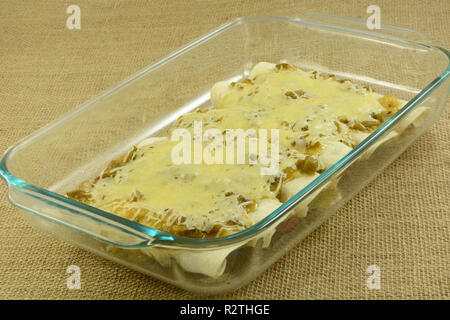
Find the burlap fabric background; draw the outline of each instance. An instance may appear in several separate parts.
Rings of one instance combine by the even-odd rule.
[[[173,50],[233,18],[247,15],[290,14],[298,12],[315,11],[360,18],[367,18],[366,9],[371,1],[86,1],[3,1],[0,6],[0,151],[94,95]],[[450,113],[447,109],[439,122],[341,210],[251,284],[231,294],[211,298],[255,299],[376,298],[450,298]],[[37,232],[27,225],[7,199],[7,186],[2,182],[0,189],[0,298],[55,299],[188,299],[196,296],[125,268]],[[382,22],[421,31],[440,45],[449,48],[449,1],[379,1],[375,3],[381,7]],[[70,32],[65,26],[67,6],[74,3],[80,6],[82,13],[82,30]],[[72,264],[80,265],[82,272],[82,290],[68,290],[66,286],[66,267]],[[366,268],[373,263],[381,267],[381,290],[366,289]]]

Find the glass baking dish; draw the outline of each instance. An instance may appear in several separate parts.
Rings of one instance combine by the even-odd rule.
[[[10,147],[1,160],[0,173],[9,186],[9,200],[24,212],[23,216],[36,228],[131,268],[190,291],[206,294],[224,293],[247,284],[303,239],[378,174],[438,119],[448,101],[449,51],[431,44],[422,34],[397,27],[383,26],[381,30],[368,31],[362,21],[319,14],[305,14],[294,17],[263,17],[241,18],[224,25],[149,66]],[[198,239],[175,236],[128,220],[65,197],[65,192],[75,189],[81,182],[94,177],[112,160],[146,137],[153,135],[164,135],[170,123],[182,114],[197,108],[210,106],[209,90],[216,81],[240,79],[259,61],[275,62],[286,61],[302,69],[331,73],[363,85],[369,85],[379,93],[390,94],[407,102],[405,106],[338,162],[264,219],[250,228],[236,234],[214,239]],[[305,219],[292,215],[293,208],[307,203],[309,210]],[[415,110],[423,107],[427,110],[418,121],[410,119]],[[393,139],[387,137],[396,130],[399,134]]]

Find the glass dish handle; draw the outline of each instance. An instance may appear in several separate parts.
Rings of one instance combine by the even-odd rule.
[[[155,234],[149,234],[139,231],[141,225],[125,219],[102,211],[98,209],[89,207],[84,210],[78,207],[76,212],[69,207],[72,207],[66,203],[72,200],[60,195],[49,195],[47,198],[42,196],[43,191],[39,189],[39,194],[33,190],[34,186],[30,185],[23,187],[18,186],[14,184],[9,184],[9,200],[16,206],[31,214],[26,216],[35,227],[62,237],[60,225],[62,225],[80,233],[87,234],[96,239],[108,244],[123,248],[144,248],[155,245],[155,237],[161,236],[161,232],[155,230]],[[37,215],[40,219],[35,219]],[[98,212],[92,213],[93,210]]]

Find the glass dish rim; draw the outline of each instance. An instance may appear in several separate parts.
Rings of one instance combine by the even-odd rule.
[[[6,150],[0,161],[0,176],[6,181],[9,190],[8,195],[9,201],[14,205],[46,219],[62,224],[78,232],[86,233],[93,237],[114,245],[131,248],[144,248],[152,246],[198,249],[225,247],[251,239],[269,228],[286,214],[295,206],[334,177],[338,175],[357,159],[369,148],[380,139],[436,89],[448,80],[450,73],[450,65],[398,111],[345,156],[266,217],[249,228],[234,234],[218,238],[210,238],[204,239],[184,237],[170,234],[115,215],[29,183],[13,175],[7,168],[7,161],[18,151],[36,139],[92,107],[100,100],[113,94],[186,52],[204,43],[225,31],[243,23],[266,20],[277,20],[314,26],[386,40],[399,42],[405,45],[412,45],[431,50],[437,50],[444,54],[450,62],[450,52],[444,48],[421,42],[413,41],[364,30],[360,30],[308,20],[309,13],[305,13],[305,17],[269,16],[238,18],[219,27],[144,68],[76,107],[15,143]],[[49,204],[54,207],[104,223],[142,240],[142,242],[133,244],[126,244],[101,238],[92,233],[22,205],[11,198],[11,187],[17,188],[20,192]],[[348,22],[362,24],[362,20],[351,18],[334,16],[325,14],[316,14],[316,16]],[[388,30],[416,33],[415,31],[399,27],[383,25],[383,29]]]

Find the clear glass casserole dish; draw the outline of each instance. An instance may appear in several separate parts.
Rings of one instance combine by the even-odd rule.
[[[433,45],[419,33],[400,28],[383,26],[381,30],[368,31],[362,21],[316,14],[306,14],[298,17],[263,17],[238,19],[219,28],[139,72],[17,143],[6,151],[0,163],[0,174],[8,184],[10,201],[25,212],[24,217],[35,227],[102,256],[187,290],[205,294],[223,293],[247,284],[316,228],[380,172],[438,119],[447,102],[449,87],[447,81],[450,72],[448,51]],[[339,161],[265,218],[242,232],[215,239],[196,239],[172,235],[117,216],[63,196],[82,182],[97,175],[110,162],[150,135],[163,135],[170,124],[182,114],[197,108],[210,106],[209,89],[217,81],[237,79],[248,72],[255,63],[262,61],[278,62],[284,60],[303,69],[331,73],[407,101],[406,105]],[[304,218],[294,217],[292,208],[308,204],[308,215]],[[427,108],[418,120],[412,116],[420,108]],[[394,139],[387,139],[392,132],[397,132]],[[272,241],[263,241],[269,233]]]

